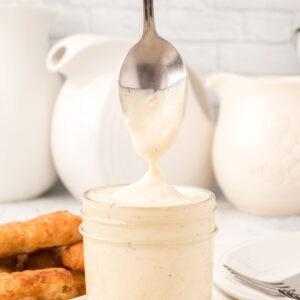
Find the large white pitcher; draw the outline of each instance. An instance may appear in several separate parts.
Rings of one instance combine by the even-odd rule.
[[[0,5],[0,137],[0,201],[15,201],[35,197],[48,189],[54,182],[56,177],[51,158],[49,142],[49,133],[52,105],[59,87],[59,78],[46,70],[45,61],[48,45],[48,31],[54,16],[53,12],[26,6]]]
[[[218,74],[209,79],[208,87],[216,91],[220,98],[220,112],[214,139],[213,154],[213,160],[216,177],[227,198],[238,208],[248,212],[266,215],[284,215],[300,213],[300,85],[300,77],[293,76],[281,77],[246,77],[230,74]]]
[[[58,97],[54,111],[52,127],[52,145],[54,161],[61,179],[75,197],[81,198],[83,192],[91,187],[133,182],[145,173],[147,167],[145,162],[137,156],[132,146],[128,132],[124,123],[118,92],[118,83],[119,69],[125,55],[134,42],[115,38],[84,34],[70,36],[58,42],[50,51],[48,57],[48,66],[50,70],[64,74],[67,79]],[[171,183],[209,187],[213,181],[211,161],[211,146],[213,129],[203,88],[198,79],[190,72],[190,83],[187,109],[182,128],[174,145],[162,160],[162,167]]]

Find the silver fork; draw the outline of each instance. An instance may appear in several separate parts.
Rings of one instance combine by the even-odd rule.
[[[289,298],[294,299],[300,300],[300,273],[284,279],[279,281],[271,281],[273,282],[259,280],[245,275],[226,265],[223,266],[237,279],[241,282],[266,294],[271,296],[280,297],[285,296]]]

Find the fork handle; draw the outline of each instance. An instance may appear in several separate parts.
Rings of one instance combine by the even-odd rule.
[[[154,18],[154,9],[153,0],[143,0],[144,14],[144,35],[153,32],[151,33],[156,33],[155,23]]]
[[[284,293],[278,290],[269,289],[262,286],[260,286],[255,283],[251,281],[249,281],[245,279],[241,279],[237,277],[235,277],[236,280],[246,286],[248,286],[248,287],[258,291],[266,295],[274,297],[279,297],[279,298],[284,296],[288,297],[287,295],[283,294]]]
[[[287,297],[291,299],[293,299],[300,300],[300,295],[297,294],[293,291],[295,290],[288,290],[282,289],[284,290],[280,290],[281,293]]]

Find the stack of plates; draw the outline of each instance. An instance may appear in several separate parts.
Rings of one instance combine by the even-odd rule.
[[[246,300],[274,300],[274,297],[267,296],[243,285],[234,279],[222,265],[227,265],[250,277],[266,281],[274,281],[281,280],[295,274],[300,273],[300,233],[291,233],[287,234],[278,234],[265,238],[257,239],[237,247],[226,253],[217,263],[214,276],[215,284],[223,291],[235,299]]]

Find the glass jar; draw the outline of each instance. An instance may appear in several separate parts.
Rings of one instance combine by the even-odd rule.
[[[215,196],[210,192],[199,188],[187,187],[177,187],[182,194],[187,196],[187,203],[183,205],[148,207],[121,206],[110,201],[108,190],[118,190],[120,186],[94,189],[89,191],[84,195],[82,212],[83,220],[81,227],[84,243],[85,268],[88,300],[207,300],[211,300],[212,278],[213,238],[216,231],[214,220],[214,212],[216,208]]]

